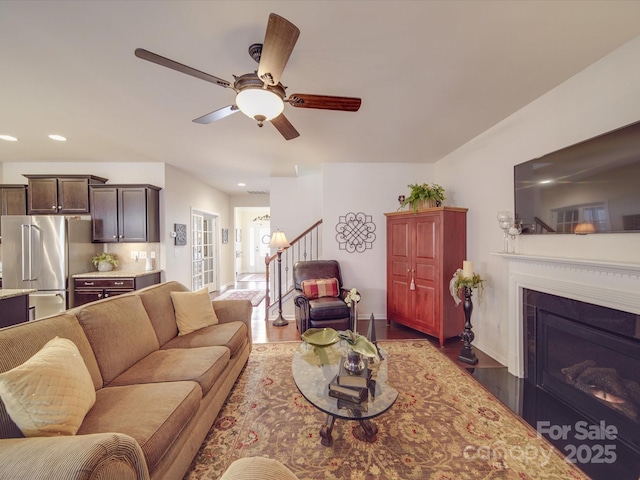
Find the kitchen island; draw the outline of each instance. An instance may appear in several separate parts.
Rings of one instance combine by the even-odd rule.
[[[29,321],[29,294],[37,291],[35,289],[0,289],[0,328]]]
[[[94,301],[126,293],[160,283],[162,270],[141,271],[113,270],[108,272],[102,272],[96,271],[73,275],[74,297],[74,306],[79,306]]]

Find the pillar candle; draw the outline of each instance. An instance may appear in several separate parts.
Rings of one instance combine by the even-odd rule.
[[[473,276],[473,266],[471,261],[469,261],[465,260],[464,262],[463,260],[463,269],[462,276],[466,278],[472,278]]]

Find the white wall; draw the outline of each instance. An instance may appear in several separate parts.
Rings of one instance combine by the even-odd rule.
[[[597,135],[640,120],[640,36],[633,40],[509,117],[437,163],[435,169],[438,182],[454,187],[459,205],[468,207],[468,257],[474,261],[474,267],[487,281],[484,297],[479,301],[475,299],[472,321],[476,336],[475,345],[501,362],[506,363],[508,335],[507,326],[508,285],[506,261],[490,254],[502,250],[502,232],[498,227],[496,215],[499,210],[513,210],[513,166]],[[585,236],[565,235],[524,236],[518,239],[518,253],[640,263],[640,234],[602,234]]]
[[[227,244],[220,244],[219,260],[220,264],[220,272],[219,285],[225,285],[234,282],[234,268],[233,264],[234,256],[233,228],[228,195],[224,194],[177,168],[167,164],[165,167],[166,183],[160,209],[165,213],[161,219],[161,246],[167,280],[176,280],[191,288],[191,273],[190,248],[192,243],[191,234],[191,213],[192,209],[198,210],[219,216],[219,229],[229,228],[230,240]],[[174,246],[174,240],[169,235],[176,223],[187,225],[187,246]]]
[[[26,184],[28,179],[22,174],[50,174],[54,175],[75,174],[90,174],[108,179],[108,183],[121,184],[141,183],[153,185],[164,188],[164,164],[160,162],[134,163],[125,162],[119,163],[87,162],[5,162],[1,164],[3,183]]]
[[[323,253],[322,258],[339,260],[344,283],[347,288],[356,287],[363,297],[358,307],[359,318],[368,318],[372,313],[377,318],[386,318],[386,220],[385,213],[397,211],[399,206],[398,195],[408,196],[410,192],[407,184],[414,183],[434,182],[434,165],[419,163],[393,164],[376,164],[349,163],[345,164],[323,164],[323,196],[325,200],[323,206]],[[350,253],[341,247],[337,239],[336,226],[348,212],[368,214],[375,227],[375,239],[370,248],[361,253]]]

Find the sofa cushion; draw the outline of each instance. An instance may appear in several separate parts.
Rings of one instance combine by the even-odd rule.
[[[160,350],[153,352],[110,382],[110,386],[173,381],[194,381],[198,382],[204,394],[208,392],[227,366],[230,358],[230,352],[228,348],[219,346],[182,349],[176,349]]]
[[[350,313],[350,309],[342,299],[334,297],[325,297],[309,301],[309,313],[310,319],[315,320],[335,319],[342,317],[349,317]]]
[[[170,292],[175,312],[177,326],[179,331],[178,335],[182,336],[203,328],[219,323],[213,308],[207,287],[194,292]]]
[[[165,283],[151,286],[135,292],[141,299],[150,319],[157,336],[160,345],[163,345],[170,340],[178,335],[178,332],[173,303],[169,292],[180,291],[189,292],[188,288],[179,282],[171,281]]]
[[[248,333],[247,325],[240,321],[234,321],[210,326],[184,336],[177,337],[163,345],[162,349],[183,348],[188,348],[208,346],[224,346],[229,349],[232,357],[244,348],[247,343]]]
[[[338,297],[340,292],[337,278],[330,278],[328,279],[318,279],[304,280],[301,284],[303,292],[308,299],[314,299],[326,297]]]
[[[114,298],[89,304],[79,311],[78,318],[94,351],[105,385],[137,362],[159,348],[159,343],[152,325],[140,298],[135,295],[123,295]]]
[[[0,395],[11,418],[26,437],[42,436],[75,435],[86,414],[95,402],[96,395],[91,376],[77,347],[71,340],[57,337],[48,342],[34,355],[24,363],[0,375]]]
[[[122,386],[106,387],[98,391],[95,405],[88,413],[78,431],[78,435],[95,433],[118,432],[131,436],[137,441],[144,453],[148,468],[151,473],[197,410],[203,395],[198,384],[194,382],[165,382]]]

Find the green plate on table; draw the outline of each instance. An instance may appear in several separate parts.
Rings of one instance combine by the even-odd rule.
[[[327,346],[339,341],[338,332],[332,328],[310,328],[305,331],[301,336],[302,340],[312,345],[319,346]]]

